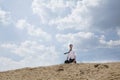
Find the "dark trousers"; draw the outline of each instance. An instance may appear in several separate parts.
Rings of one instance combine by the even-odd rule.
[[[70,60],[65,60],[65,63],[70,63],[75,62],[76,63],[75,59],[68,59]]]

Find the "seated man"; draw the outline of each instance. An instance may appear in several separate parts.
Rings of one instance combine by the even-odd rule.
[[[69,46],[70,50],[67,52],[63,54],[68,54],[67,61],[66,59],[65,63],[72,63],[72,62],[76,63],[76,56],[74,51],[72,50],[73,46],[71,43]]]

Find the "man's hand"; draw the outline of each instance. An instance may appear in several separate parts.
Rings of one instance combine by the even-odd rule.
[[[68,54],[68,52],[67,52],[63,54]]]

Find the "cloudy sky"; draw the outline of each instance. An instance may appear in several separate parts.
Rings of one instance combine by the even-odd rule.
[[[80,62],[109,62],[120,61],[120,6],[120,0],[0,0],[0,71],[1,71],[20,68],[24,67],[28,67],[45,66],[49,65],[62,64],[66,58],[66,55],[62,54],[67,51],[68,51],[68,46],[71,42],[74,46],[74,51],[76,52],[77,56],[77,61]]]

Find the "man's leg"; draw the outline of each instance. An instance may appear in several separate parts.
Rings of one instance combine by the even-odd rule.
[[[77,63],[75,59],[74,62],[75,63]]]
[[[69,63],[68,59],[67,61],[66,59],[64,63]]]
[[[71,59],[70,58],[69,63],[76,63],[76,60],[75,59]]]

